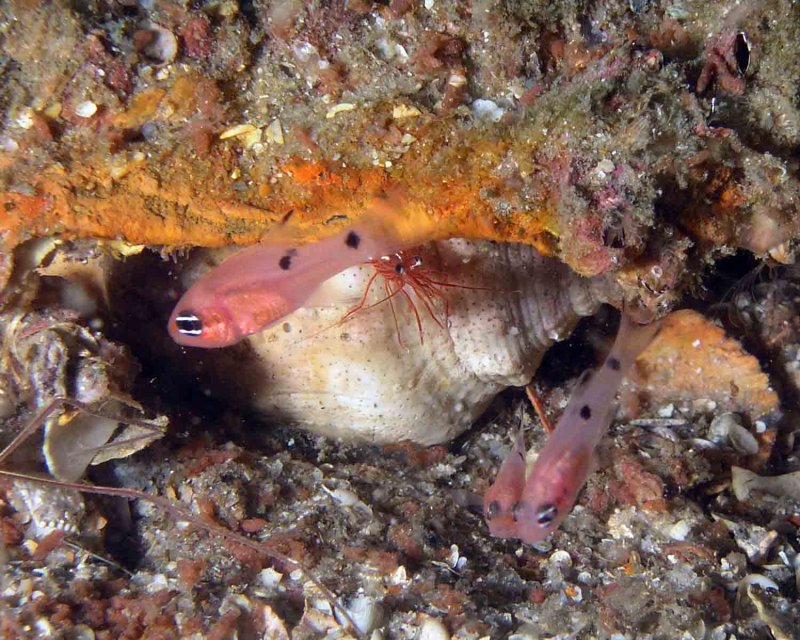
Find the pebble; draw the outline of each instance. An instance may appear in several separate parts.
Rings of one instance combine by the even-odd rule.
[[[27,130],[32,128],[34,124],[34,114],[33,110],[29,106],[24,108],[20,109],[16,116],[15,122],[17,126],[23,129]]]
[[[259,581],[262,586],[270,588],[276,587],[280,582],[283,577],[282,573],[278,572],[271,568],[266,568],[259,573]]]
[[[668,535],[673,539],[682,541],[686,539],[691,530],[691,525],[687,521],[682,519],[675,523],[669,530]]]
[[[674,406],[671,402],[670,404],[664,406],[658,409],[658,416],[662,418],[672,418],[674,411]]]
[[[384,616],[384,611],[382,605],[378,602],[369,598],[361,596],[352,599],[347,609],[350,617],[362,635],[370,634],[371,632],[379,627]],[[336,612],[338,615],[338,608]]]
[[[505,113],[505,109],[502,108],[494,102],[490,100],[478,99],[471,104],[472,111],[475,118],[494,122],[498,122]]]
[[[326,115],[326,119],[330,119],[334,118],[338,114],[344,112],[351,111],[355,109],[355,105],[351,103],[340,103],[333,106],[327,111]]]
[[[174,61],[177,55],[178,47],[178,41],[175,35],[169,30],[157,24],[151,23],[148,28],[154,39],[144,49],[144,54],[160,65],[165,65]]]
[[[417,636],[417,640],[450,640],[450,634],[443,622],[436,618],[432,618],[428,617],[421,625]]]
[[[569,553],[563,550],[557,550],[552,553],[548,561],[552,565],[556,566],[557,565],[568,567],[571,567],[573,563],[571,557]]]
[[[754,436],[742,425],[740,417],[737,414],[728,412],[720,415],[714,418],[709,429],[711,439],[715,441],[727,441],[737,452],[749,455],[757,453],[759,449],[758,442]]]

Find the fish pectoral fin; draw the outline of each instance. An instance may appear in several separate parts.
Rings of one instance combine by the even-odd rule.
[[[599,457],[596,450],[591,453],[588,463],[588,471],[587,478],[592,477],[600,468],[600,462]]]
[[[587,369],[580,375],[576,384],[573,390],[573,395],[586,386],[592,377],[595,372],[593,369]]]
[[[476,513],[483,513],[483,498],[481,495],[474,492],[462,489],[454,489],[452,492],[452,496],[455,503],[460,506],[468,509]]]
[[[302,308],[331,308],[338,307],[342,305],[357,305],[361,297],[361,292],[344,291],[333,282],[326,281],[316,288],[304,302]]]

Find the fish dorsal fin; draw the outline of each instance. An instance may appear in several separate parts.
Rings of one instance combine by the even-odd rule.
[[[366,232],[376,237],[388,238],[397,249],[404,249],[426,243],[437,238],[437,225],[424,206],[412,201],[402,189],[394,188],[380,196],[372,199],[366,207],[366,213],[358,219],[358,225]]]
[[[345,216],[339,216],[326,220],[322,219],[312,222],[299,223],[294,221],[294,216],[285,216],[284,219],[270,227],[261,237],[259,243],[269,245],[299,246],[323,239],[353,225],[353,221]]]
[[[573,389],[565,409],[555,428],[556,432],[564,416],[570,413],[577,413],[579,409],[578,405],[584,403],[580,396],[585,392],[586,388],[596,372],[594,369],[586,369],[579,377]]]
[[[398,189],[394,189],[378,197],[374,197],[364,206],[362,215],[345,213],[332,216],[326,220],[295,222],[293,216],[285,216],[283,220],[272,227],[261,238],[260,243],[292,246],[301,245],[320,240],[352,228],[373,238],[381,239],[385,245],[395,250],[413,247],[437,238],[437,225],[423,206],[414,204]]]

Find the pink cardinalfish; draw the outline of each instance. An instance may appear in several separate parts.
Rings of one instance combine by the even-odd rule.
[[[526,480],[525,448],[521,430],[511,452],[502,464],[495,482],[484,495],[484,514],[492,537],[516,537],[526,543],[540,542],[555,531],[570,511],[594,466],[596,446],[611,424],[616,408],[614,400],[622,379],[640,353],[659,332],[660,322],[638,327],[624,312],[617,337],[611,351],[600,369],[586,372],[581,378],[552,434],[543,448]]]
[[[353,265],[375,259],[405,247],[414,245],[429,232],[424,223],[416,222],[411,233],[398,229],[396,222],[379,215],[370,218],[363,224],[316,243],[296,246],[267,239],[232,256],[200,278],[180,299],[169,319],[168,330],[172,338],[181,345],[205,348],[219,348],[235,344],[244,338],[268,327],[305,304],[322,282]]]

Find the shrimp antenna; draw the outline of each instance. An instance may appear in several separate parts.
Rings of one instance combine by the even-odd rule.
[[[524,432],[524,425],[523,427],[525,411],[525,406],[524,402],[519,402],[517,408],[518,430],[520,433]]]
[[[334,327],[343,325],[352,320],[360,313],[368,311],[386,303],[389,305],[399,345],[404,347],[395,299],[402,297],[410,311],[418,330],[420,344],[424,344],[424,325],[418,304],[422,306],[429,317],[441,330],[446,330],[450,309],[447,291],[451,289],[459,289],[479,291],[495,291],[518,294],[519,290],[506,290],[448,282],[448,273],[425,265],[420,256],[410,251],[401,250],[393,254],[370,260],[364,264],[371,266],[374,270],[367,281],[360,299],[343,316],[337,323],[323,328],[301,339],[301,342],[311,339]],[[375,290],[376,281],[379,276],[383,279],[383,294],[377,294],[378,299],[370,301],[370,293]]]

